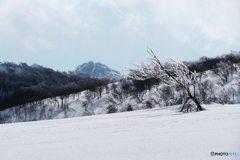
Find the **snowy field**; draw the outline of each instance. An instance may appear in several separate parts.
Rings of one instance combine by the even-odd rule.
[[[201,160],[214,159],[240,159],[240,156],[210,156],[210,152],[236,152],[240,155],[240,105],[224,105],[215,104],[211,105],[203,105],[206,110],[201,112],[187,113],[183,113],[179,112],[178,106],[165,107],[152,109],[129,112],[72,118],[19,123],[4,124],[0,125],[0,160],[97,160],[142,160],[172,160],[193,160],[197,159]]]

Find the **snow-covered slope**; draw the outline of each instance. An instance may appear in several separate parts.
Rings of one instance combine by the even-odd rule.
[[[26,104],[25,106],[18,106],[10,108],[0,112],[0,123],[9,123],[29,121],[43,120],[52,119],[58,119],[76,117],[86,116],[93,115],[105,114],[109,112],[122,112],[127,111],[129,105],[134,110],[139,110],[148,108],[149,101],[152,105],[150,108],[173,105],[180,99],[182,92],[178,92],[174,91],[174,98],[169,95],[167,96],[168,100],[163,100],[164,96],[161,91],[163,85],[152,87],[151,91],[147,91],[133,95],[126,96],[121,89],[120,81],[116,83],[114,84],[109,84],[107,88],[103,88],[102,96],[100,98],[97,92],[85,91],[74,94],[67,96],[60,97],[50,98],[40,101],[33,103]],[[214,84],[217,84],[221,82],[220,78],[213,74],[208,70],[202,78],[202,82],[209,80],[213,84],[214,93],[210,94],[211,88],[206,88],[208,99],[212,98],[212,102],[221,103],[222,100],[228,96],[228,102],[236,104],[240,102],[240,96],[237,92],[239,88],[238,87],[238,81],[236,80],[238,72],[234,74],[232,78],[230,78],[228,82],[223,85],[224,90],[222,91],[214,86]],[[117,86],[114,93],[113,89],[113,85]],[[194,104],[190,109],[193,111],[194,109]],[[198,95],[200,98],[202,97]],[[199,100],[203,101],[202,99]]]
[[[112,78],[119,79],[121,78],[120,74],[121,73],[117,71],[109,68],[109,67],[105,65],[100,63],[100,62],[95,63],[92,61],[91,61],[87,63],[83,63],[83,64],[78,66],[72,70],[70,71],[73,71],[75,73],[80,73],[78,72],[88,74],[93,77],[99,77],[103,78],[101,77]]]
[[[238,160],[240,155],[236,156],[211,156],[209,152],[221,152],[236,153],[240,154],[240,105],[224,105],[214,104],[212,105],[202,105],[207,110],[200,112],[194,112],[191,114],[186,114],[179,112],[179,106],[173,106],[130,112],[73,118],[56,120],[6,124],[0,125],[0,159],[5,160],[64,160],[68,159],[75,160],[131,160],[209,160],[225,159]]]

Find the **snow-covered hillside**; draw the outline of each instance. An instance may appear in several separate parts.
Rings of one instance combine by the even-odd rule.
[[[123,89],[128,82],[128,87],[132,87],[133,84],[129,81],[123,83],[119,82],[98,88],[94,91],[89,90],[66,96],[55,97],[10,108],[0,112],[0,123],[8,123],[43,120],[53,119],[57,119],[95,115],[110,113],[121,112],[166,106],[169,106],[181,103],[181,97],[183,97],[182,91],[176,91],[173,87],[165,86],[162,84],[153,86],[150,90],[146,90],[142,92],[126,93],[128,92]],[[221,79],[210,71],[206,71],[202,77],[202,84],[195,89],[199,92],[197,96],[198,96],[202,103],[229,103],[233,104],[240,103],[240,96],[238,93],[239,88],[238,77],[238,72],[234,73],[227,83],[223,83],[223,88],[218,88],[214,85],[221,83]],[[188,111],[194,111],[194,105],[191,106]]]
[[[179,106],[164,107],[137,111],[103,115],[83,117],[44,121],[4,124],[0,125],[0,159],[7,160],[64,160],[68,159],[75,160],[124,160],[160,160],[211,160],[224,159],[235,160],[239,159],[240,149],[240,105],[227,105],[213,104],[211,105],[202,105],[207,110],[200,112],[194,112],[190,114],[179,112]],[[228,152],[230,156],[211,156],[210,152]]]

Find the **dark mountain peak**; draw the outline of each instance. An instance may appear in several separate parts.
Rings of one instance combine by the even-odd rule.
[[[88,64],[90,65],[94,65],[94,62],[93,61],[89,61]]]
[[[94,63],[93,61],[89,61],[88,63],[82,63],[84,64],[77,66],[73,71],[76,73],[80,73],[78,72],[88,74],[93,77],[101,77],[112,78],[119,79],[121,78],[120,74],[121,73],[117,71],[109,68],[109,67],[99,62]]]
[[[39,64],[35,63],[33,64],[29,67],[38,68],[41,66]]]

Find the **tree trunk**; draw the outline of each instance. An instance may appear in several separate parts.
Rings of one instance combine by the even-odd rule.
[[[186,104],[190,98],[191,97],[187,97],[185,101],[181,110],[179,111],[182,112],[185,107]]]
[[[191,105],[189,103],[187,107],[187,113]]]
[[[202,107],[196,98],[195,96],[193,99],[192,99],[197,106],[197,112],[198,110],[202,111]]]
[[[187,97],[183,106],[181,110],[179,111],[182,112],[185,107],[185,106],[189,99],[190,100],[191,99],[197,106],[197,112],[198,110],[202,111],[202,107],[198,101],[197,98],[192,96],[190,92],[188,92],[188,96],[190,97]]]

